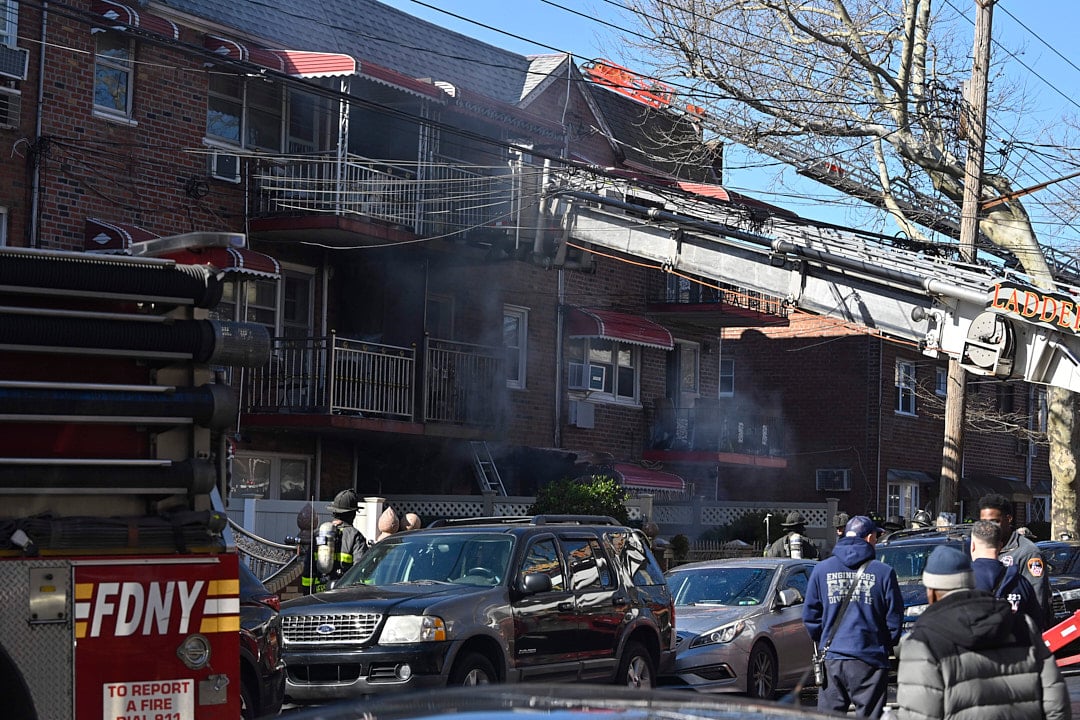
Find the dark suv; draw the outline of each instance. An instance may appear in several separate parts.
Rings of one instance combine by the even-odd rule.
[[[903,596],[905,608],[903,624],[903,634],[907,634],[915,620],[926,610],[928,603],[925,587],[922,582],[922,574],[929,555],[938,545],[951,544],[966,555],[970,552],[970,524],[960,524],[946,527],[899,530],[888,534],[876,544],[877,559],[891,566],[895,570]]]
[[[644,535],[605,516],[538,516],[439,521],[425,529],[395,534],[376,544],[329,591],[287,602],[281,610],[288,695],[294,702],[312,702],[423,687],[535,680],[613,682],[630,686],[653,687],[658,673],[671,671],[675,650],[673,602],[663,576]]]

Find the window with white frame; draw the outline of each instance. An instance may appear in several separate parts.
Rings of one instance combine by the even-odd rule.
[[[271,337],[282,336],[293,338],[302,338],[311,335],[314,277],[311,271],[283,267],[280,279],[245,275],[241,273],[228,273],[223,288],[222,301],[209,313],[212,319],[257,323],[266,327]]]
[[[700,347],[698,343],[683,341],[678,341],[677,345],[678,353],[680,394],[693,395],[698,393],[700,388]]]
[[[18,3],[13,0],[0,0],[0,45],[12,47],[16,47],[17,35],[18,11],[19,13]]]
[[[590,399],[607,400],[620,403],[639,403],[639,348],[603,338],[573,339],[568,342],[567,356],[569,364],[569,387],[590,390]]]
[[[915,364],[909,361],[897,360],[895,370],[895,386],[897,391],[895,412],[902,414],[914,415],[916,410],[915,397],[916,382],[915,375]]]
[[[1039,387],[1035,389],[1034,404],[1035,422],[1034,424],[1036,432],[1043,433],[1047,433],[1048,423],[1048,395],[1045,387]]]
[[[733,359],[723,358],[719,362],[719,370],[718,391],[719,397],[733,397],[735,393],[735,364]]]
[[[943,397],[947,395],[948,373],[948,369],[939,367],[935,369],[935,394]]]
[[[130,119],[132,113],[133,81],[134,77],[133,62],[134,55],[132,42],[122,34],[114,31],[96,31],[95,36],[94,110]]]
[[[528,317],[528,308],[509,305],[505,305],[503,313],[503,343],[506,354],[506,382],[508,388],[517,389],[522,389],[526,388]]]
[[[886,515],[898,515],[904,518],[910,518],[919,507],[919,483],[897,483],[889,482],[887,486],[887,494]]]
[[[326,149],[331,139],[326,126],[330,115],[328,101],[310,93],[286,87],[283,83],[264,79],[247,79],[230,73],[211,71],[208,81],[208,96],[206,132],[209,139],[244,148],[278,152],[301,153]]]
[[[819,491],[850,491],[850,469],[846,468],[826,468],[816,470],[816,489]]]
[[[311,497],[311,458],[300,455],[290,455],[271,453],[262,453],[236,452],[230,464],[230,497],[257,498],[279,500],[305,500]]]

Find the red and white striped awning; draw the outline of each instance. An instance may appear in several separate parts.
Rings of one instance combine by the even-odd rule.
[[[644,490],[683,491],[686,487],[686,483],[681,476],[671,473],[649,469],[633,463],[615,463],[613,467],[621,480],[621,484],[625,487]]]
[[[567,333],[570,338],[604,338],[626,343],[667,350],[674,349],[674,342],[670,330],[644,317],[607,310],[580,308],[572,308],[567,316]]]
[[[180,35],[178,26],[171,21],[133,6],[111,0],[92,0],[91,10],[106,19],[117,24],[110,25],[110,29],[124,30],[130,27],[134,27],[151,32],[164,37],[176,40]]]
[[[160,236],[136,225],[123,223],[118,223],[96,218],[86,218],[84,225],[84,250],[92,252],[109,252],[122,253],[127,251],[133,243],[154,239]]]
[[[246,61],[292,76],[309,78],[351,75],[357,73],[357,61],[347,54],[264,48],[250,43],[208,34],[204,39],[204,47],[215,53],[233,60]]]
[[[160,256],[173,259],[178,263],[188,265],[207,265],[222,271],[261,277],[277,278],[280,274],[280,264],[275,258],[246,248],[224,247],[207,247],[173,252]]]

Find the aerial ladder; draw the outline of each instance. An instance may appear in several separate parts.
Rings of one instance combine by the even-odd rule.
[[[915,342],[928,357],[954,357],[971,373],[1080,390],[1080,287],[1059,282],[1055,292],[1038,289],[1032,279],[1000,262],[984,264],[968,263],[926,250],[898,246],[881,236],[779,215],[763,218],[739,206],[631,181],[572,173],[556,176],[544,205],[562,243],[579,243],[651,261],[661,268],[718,282],[735,283],[744,288],[782,299],[791,307],[857,324],[889,336]]]

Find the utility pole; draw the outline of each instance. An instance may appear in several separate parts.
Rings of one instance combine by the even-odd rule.
[[[996,0],[975,0],[976,12],[972,74],[967,97],[967,150],[959,242],[961,257],[969,263],[975,260],[975,242],[978,232],[986,131],[986,108],[988,88],[988,74],[991,48],[992,12]],[[943,454],[938,503],[940,512],[959,512],[957,500],[963,468],[964,424],[966,401],[965,372],[956,357],[949,360],[946,391]]]

